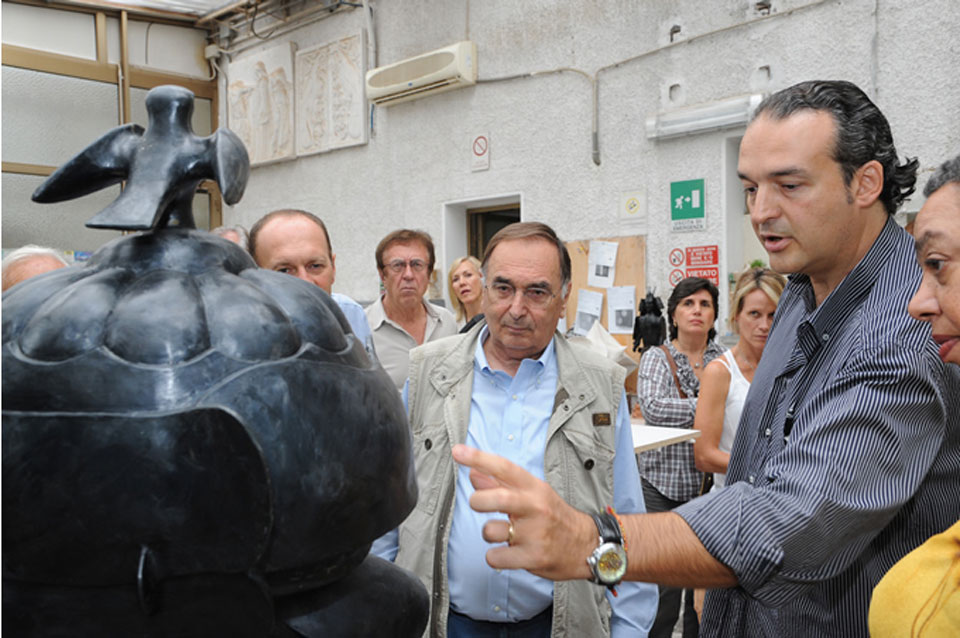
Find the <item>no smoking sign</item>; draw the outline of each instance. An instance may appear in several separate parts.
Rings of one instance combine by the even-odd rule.
[[[489,136],[484,134],[471,136],[471,170],[476,171],[489,170],[489,159],[490,155],[489,148]]]

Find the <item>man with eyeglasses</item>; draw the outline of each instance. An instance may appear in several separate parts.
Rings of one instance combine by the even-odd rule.
[[[656,586],[633,582],[610,590],[585,581],[551,582],[528,572],[492,569],[485,563],[481,529],[492,516],[471,511],[468,503],[473,490],[466,468],[455,467],[450,450],[459,442],[503,455],[545,480],[568,499],[591,511],[612,505],[620,513],[644,511],[623,386],[625,371],[604,357],[569,343],[556,329],[569,295],[571,272],[569,253],[551,228],[541,223],[516,223],[501,230],[489,241],[482,264],[485,285],[481,306],[487,320],[461,335],[415,348],[410,354],[409,380],[404,392],[412,430],[419,492],[418,506],[399,528],[375,542],[372,552],[416,573],[431,593],[431,616],[427,635],[434,637],[537,636],[646,636],[658,606]],[[612,510],[597,523],[605,530],[618,527]]]
[[[375,254],[379,275],[384,287],[384,295],[365,310],[373,335],[373,339],[380,363],[399,389],[403,387],[408,371],[409,351],[416,346],[457,333],[456,319],[452,313],[444,308],[428,303],[424,298],[435,263],[434,245],[429,234],[420,230],[400,229],[389,234],[379,242]]]

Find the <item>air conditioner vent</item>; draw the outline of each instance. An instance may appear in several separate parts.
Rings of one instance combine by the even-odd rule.
[[[367,98],[377,105],[390,105],[419,98],[449,90],[475,84],[477,72],[476,45],[470,41],[463,41],[447,47],[389,65],[370,70],[366,76]]]

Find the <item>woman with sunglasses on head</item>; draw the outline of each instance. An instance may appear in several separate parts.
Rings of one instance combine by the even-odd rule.
[[[740,275],[735,286],[732,303],[731,322],[739,337],[737,344],[707,366],[701,378],[701,386],[694,426],[702,435],[693,443],[697,470],[707,473],[713,473],[715,486],[724,486],[729,457],[747,392],[763,351],[777,305],[787,281],[782,275],[766,268],[753,268]]]
[[[455,259],[448,272],[448,289],[458,324],[461,333],[466,332],[484,317],[481,312],[483,281],[480,261],[472,256],[466,256]]]

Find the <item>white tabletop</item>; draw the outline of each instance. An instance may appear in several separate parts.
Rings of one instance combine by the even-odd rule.
[[[702,433],[698,430],[679,428],[652,426],[646,425],[642,419],[631,419],[631,427],[635,452],[647,451],[686,441],[692,441]]]

